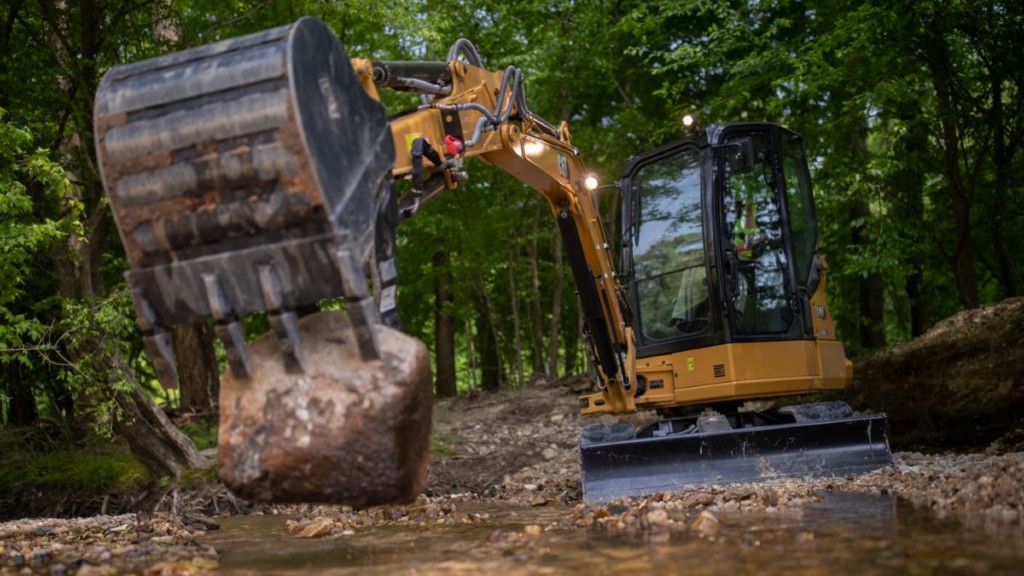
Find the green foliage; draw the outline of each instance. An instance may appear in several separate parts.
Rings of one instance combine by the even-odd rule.
[[[70,184],[62,167],[50,159],[45,151],[32,148],[32,137],[30,133],[4,121],[7,113],[0,108],[0,361],[30,363],[32,350],[40,347],[48,326],[35,313],[34,306],[24,304],[25,286],[33,272],[33,264],[39,255],[76,228],[74,218],[62,221],[56,221],[36,213],[32,202],[57,203],[67,199]],[[76,203],[68,201],[65,208],[73,212],[77,209]]]
[[[121,359],[136,359],[133,368],[143,381],[152,381],[154,377],[147,359],[141,354],[142,346],[130,293],[126,285],[122,284],[98,301],[63,299],[62,328],[66,345],[70,349],[79,351],[79,360],[62,373],[62,378],[70,390],[79,395],[86,395],[92,399],[91,409],[97,432],[110,433],[113,418],[120,414],[113,396],[117,391],[128,393],[134,384],[126,379],[125,371],[118,369]]]

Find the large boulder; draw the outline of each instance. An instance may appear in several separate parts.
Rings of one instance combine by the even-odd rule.
[[[256,340],[250,348],[251,379],[239,379],[229,371],[223,379],[220,396],[219,471],[222,479],[234,492],[253,500],[280,502],[330,502],[360,507],[413,500],[424,488],[427,475],[432,403],[430,363],[426,348],[419,340],[383,326],[378,327],[381,359],[367,362],[361,358],[347,314],[340,312],[320,312],[301,319],[298,323],[305,367],[304,373],[287,373],[275,334],[270,333]]]

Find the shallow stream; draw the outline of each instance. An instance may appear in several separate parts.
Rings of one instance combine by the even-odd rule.
[[[251,516],[224,518],[220,530],[209,532],[204,542],[219,550],[222,574],[486,574],[496,576],[519,574],[767,574],[1024,574],[1024,535],[1019,524],[997,525],[938,519],[893,497],[856,494],[828,494],[821,502],[797,509],[774,512],[715,512],[720,523],[716,531],[674,530],[655,533],[626,533],[595,528],[547,528],[538,534],[537,526],[568,526],[573,510],[563,506],[526,507],[499,503],[460,503],[460,510],[488,515],[486,522],[467,525],[386,525],[358,529],[348,535],[306,540],[286,532],[284,516]]]

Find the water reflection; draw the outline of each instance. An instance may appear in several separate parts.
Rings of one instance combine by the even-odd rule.
[[[219,532],[211,532],[205,541],[220,551],[222,574],[482,574],[506,576],[518,574],[780,574],[1020,574],[1024,559],[1020,526],[985,530],[952,520],[939,520],[892,497],[855,494],[829,494],[819,504],[772,513],[719,512],[720,529],[710,534],[687,530],[650,534],[609,532],[597,529],[554,529],[531,538],[523,534],[526,525],[564,525],[573,512],[567,507],[522,508],[509,505],[476,505],[491,515],[486,524],[459,526],[383,526],[358,530],[354,535],[327,539],[301,539],[284,532],[284,517],[256,516],[225,519]]]

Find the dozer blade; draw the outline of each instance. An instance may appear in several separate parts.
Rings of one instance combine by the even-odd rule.
[[[892,459],[886,435],[885,418],[884,414],[824,421],[762,426],[729,431],[671,435],[663,437],[581,444],[580,453],[584,502],[602,502],[625,496],[642,496],[660,492],[672,492],[688,487],[760,482],[777,478],[804,478],[857,475],[891,465]]]
[[[366,278],[379,196],[388,185],[395,154],[387,116],[381,105],[365,93],[340,42],[321,21],[305,17],[294,24],[111,69],[100,84],[95,105],[96,142],[104,183],[131,267],[126,274],[146,348],[161,383],[173,387],[177,378],[169,328],[178,324],[212,319],[226,350],[230,370],[221,395],[221,473],[242,494],[274,501],[328,501],[358,504],[413,498],[425,481],[426,442],[389,450],[372,448],[427,435],[429,427],[429,363],[421,359],[421,343],[380,330]],[[273,334],[249,348],[241,319],[242,315],[265,311]],[[346,299],[346,320],[322,313],[300,321],[300,312],[327,298]]]

